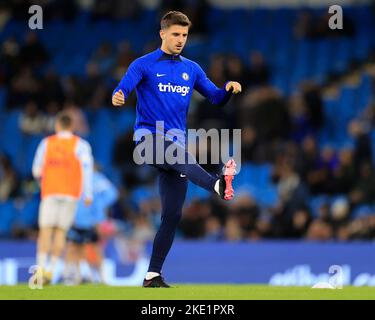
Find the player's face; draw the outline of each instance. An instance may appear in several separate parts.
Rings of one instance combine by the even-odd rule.
[[[160,35],[162,39],[162,47],[167,53],[172,54],[180,54],[182,51],[186,43],[188,34],[189,28],[188,26],[173,25],[166,29],[163,29],[160,31]]]

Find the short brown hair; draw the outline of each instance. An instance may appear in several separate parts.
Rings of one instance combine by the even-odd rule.
[[[60,126],[64,129],[69,129],[72,127],[73,121],[71,117],[67,112],[63,111],[61,112],[59,112],[56,116],[56,122],[60,124]]]
[[[191,22],[187,16],[181,12],[177,11],[168,11],[162,18],[160,23],[161,29],[165,29],[170,27],[172,25],[178,25],[191,27]]]

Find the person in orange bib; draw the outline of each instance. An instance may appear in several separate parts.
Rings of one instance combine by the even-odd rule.
[[[73,123],[71,118],[67,113],[61,112],[56,116],[55,130],[56,134],[49,136],[42,140],[37,149],[33,163],[32,172],[35,179],[40,181],[41,191],[41,199],[38,222],[39,226],[39,233],[37,243],[37,261],[44,283],[49,283],[52,279],[53,273],[65,247],[66,232],[73,224],[78,201],[82,196],[87,206],[91,205],[92,197],[93,157],[89,143],[83,139],[73,134]]]

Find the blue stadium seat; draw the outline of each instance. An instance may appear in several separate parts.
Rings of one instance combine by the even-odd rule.
[[[21,138],[21,143],[18,150],[17,154],[17,158],[14,164],[17,170],[21,175],[22,177],[26,177],[31,176],[32,167],[33,159],[34,159],[36,150],[39,144],[44,137],[44,135],[25,135],[23,134]]]
[[[360,218],[375,214],[375,209],[373,205],[365,204],[366,205],[361,205],[357,207],[353,210],[352,215],[351,217],[354,219]]]
[[[357,102],[357,113],[361,113],[368,105],[370,102],[371,95],[372,91],[371,86],[371,78],[368,74],[364,73],[362,77],[360,85],[358,89]]]
[[[88,139],[92,147],[94,157],[98,163],[104,167],[108,167],[112,164],[112,160],[113,148],[115,140],[115,134],[113,128],[113,124],[111,120],[110,111],[102,107],[100,110],[87,112],[88,117],[88,121],[91,129]]]
[[[135,112],[133,108],[127,107],[129,108],[123,109],[111,109],[110,115],[112,123],[113,123],[113,128],[115,136],[117,136],[121,134],[126,133],[132,130],[135,123],[136,116]]]
[[[40,201],[39,194],[36,194],[35,196],[30,199],[26,199],[19,208],[18,210],[19,212],[17,218],[14,222],[14,226],[15,225],[19,227],[25,227],[30,228],[35,227],[37,226],[39,205]]]
[[[186,197],[185,204],[187,204],[194,200],[206,200],[211,197],[211,193],[208,191],[190,182],[189,181]]]
[[[2,114],[4,112],[6,99],[6,91],[4,87],[0,87],[0,114]]]
[[[372,156],[373,163],[375,166],[375,131],[373,128],[370,133],[371,146]]]
[[[17,212],[12,201],[7,201],[5,202],[0,202],[0,237],[7,237],[11,235],[12,225],[16,217]]]
[[[271,186],[263,188],[259,188],[257,193],[256,199],[259,205],[265,207],[275,207],[278,202],[279,198],[278,193],[276,187],[272,186]]]
[[[138,186],[140,187],[136,187],[131,193],[131,200],[134,205],[138,207],[141,203],[145,201],[149,201],[155,198],[157,195],[155,188],[152,188],[148,186]]]
[[[7,114],[7,118],[3,126],[3,137],[6,139],[3,139],[2,144],[3,149],[10,157],[14,164],[17,160],[17,156],[19,151],[19,147],[22,142],[22,136],[21,132],[19,128],[19,119],[21,112],[19,111],[12,111]]]
[[[330,204],[331,202],[329,197],[325,195],[321,196],[315,196],[310,198],[309,206],[310,208],[311,213],[314,218],[317,218],[319,215],[319,210],[323,204]]]
[[[353,50],[353,44],[351,40],[347,38],[343,37],[342,37],[335,39],[331,39],[332,42],[335,49],[333,52],[334,53],[333,66],[333,71],[340,72],[344,72],[348,66],[353,56],[352,52]]]

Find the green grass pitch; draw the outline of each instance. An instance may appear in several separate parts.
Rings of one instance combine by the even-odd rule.
[[[50,300],[104,300],[108,299],[115,300],[197,300],[203,299],[208,300],[294,300],[302,299],[307,300],[375,300],[375,287],[345,287],[342,289],[313,289],[309,287],[277,287],[262,285],[173,285],[173,288],[152,288],[130,287],[117,287],[101,285],[93,285],[70,286],[57,285],[51,286],[46,286],[42,289],[30,289],[27,285],[7,286],[0,286],[0,300],[8,299],[13,299],[22,300],[26,299],[37,300],[41,299]]]

